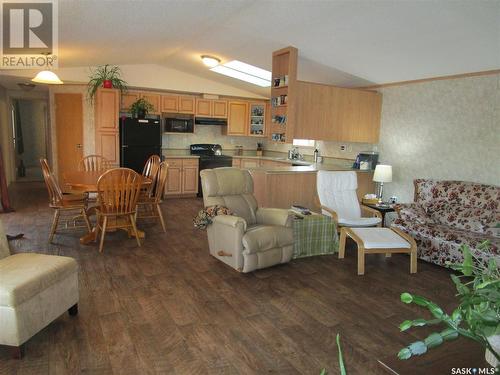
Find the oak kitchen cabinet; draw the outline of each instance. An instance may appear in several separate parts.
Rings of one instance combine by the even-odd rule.
[[[119,166],[120,162],[119,122],[120,100],[120,92],[116,89],[106,89],[102,88],[97,91],[95,98],[95,141],[96,153],[103,156],[110,161],[113,166]]]
[[[228,115],[227,130],[226,128],[227,135],[234,136],[244,136],[247,134],[249,117],[248,112],[248,101],[228,101]]]
[[[179,100],[178,111],[179,113],[190,114],[194,114],[195,112],[195,99],[193,96],[189,96],[179,95]]]
[[[166,113],[171,113],[194,114],[195,112],[195,96],[183,95],[167,94],[169,95],[161,95],[161,112]]]
[[[143,98],[153,105],[154,110],[149,113],[154,114],[161,114],[161,95],[157,93],[144,91],[129,91],[122,94],[121,97],[121,110],[127,112],[130,110],[130,106],[136,101],[141,98]]]
[[[195,111],[196,116],[203,117],[227,118],[228,112],[228,108],[227,110],[228,103],[226,100],[212,99],[196,98],[196,113]]]
[[[296,125],[294,129],[294,138],[351,142],[377,143],[379,138],[380,121],[382,98],[380,93],[366,90],[342,88],[334,86],[298,81],[296,85],[295,106]]]
[[[198,182],[199,160],[196,158],[166,158],[166,162],[168,163],[168,169],[167,182],[165,188],[165,196],[184,196],[182,195],[190,196],[198,194]]]

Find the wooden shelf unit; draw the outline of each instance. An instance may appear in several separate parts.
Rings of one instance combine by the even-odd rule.
[[[281,124],[274,122],[270,122],[270,129],[269,133],[272,141],[279,143],[292,143],[293,139],[295,122],[295,95],[295,87],[297,80],[297,68],[298,50],[293,47],[287,47],[280,50],[273,52],[272,69],[271,104],[271,120],[276,116],[286,116],[286,123]],[[272,105],[273,98],[282,96],[280,95],[287,95],[287,100],[286,104],[282,104],[275,106]],[[286,75],[287,81],[285,85],[274,87],[275,79],[279,78],[283,79]]]

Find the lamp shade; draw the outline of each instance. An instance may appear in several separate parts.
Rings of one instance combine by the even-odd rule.
[[[378,164],[380,165],[376,165],[375,171],[373,177],[373,181],[378,182],[392,182],[392,166],[388,165],[384,165]]]
[[[32,80],[33,82],[45,84],[63,84],[63,83],[56,74],[50,71],[40,71]]]

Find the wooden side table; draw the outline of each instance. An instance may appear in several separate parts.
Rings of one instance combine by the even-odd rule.
[[[385,225],[385,217],[386,213],[395,212],[395,211],[392,205],[388,206],[380,206],[376,204],[368,204],[362,203],[363,205],[371,208],[376,210],[380,212],[382,216],[382,227],[386,226]]]

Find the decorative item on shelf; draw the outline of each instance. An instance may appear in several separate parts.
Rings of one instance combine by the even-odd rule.
[[[383,186],[384,182],[392,182],[392,167],[393,166],[380,164],[376,166],[375,171],[373,177],[373,181],[379,183],[379,191],[378,198],[379,198],[378,202],[380,205],[383,201]]]
[[[132,116],[137,118],[142,119],[146,117],[148,113],[154,110],[154,106],[144,98],[141,98],[136,101],[130,106],[130,112]]]
[[[111,66],[107,64],[106,65],[98,66],[95,70],[91,70],[90,79],[88,83],[88,88],[87,93],[88,99],[92,102],[97,91],[100,87],[107,88],[114,88],[119,89],[121,93],[128,91],[127,90],[127,84],[121,77],[121,69],[117,66]]]
[[[279,133],[273,133],[271,136],[272,141],[279,142],[285,142],[285,134]]]
[[[285,75],[281,77],[277,77],[273,79],[273,87],[284,87],[288,85],[288,75]]]
[[[263,147],[262,143],[257,143],[257,147],[256,154],[258,156],[262,156],[263,154]]]
[[[242,156],[243,154],[243,146],[239,145],[236,145],[235,148],[235,155],[238,156]]]
[[[288,101],[288,96],[284,94],[274,97],[272,97],[271,101],[271,105],[274,107],[283,106],[281,105],[286,105]]]
[[[274,115],[272,118],[272,122],[275,123],[282,125],[284,125],[286,124],[287,116],[285,115]]]

